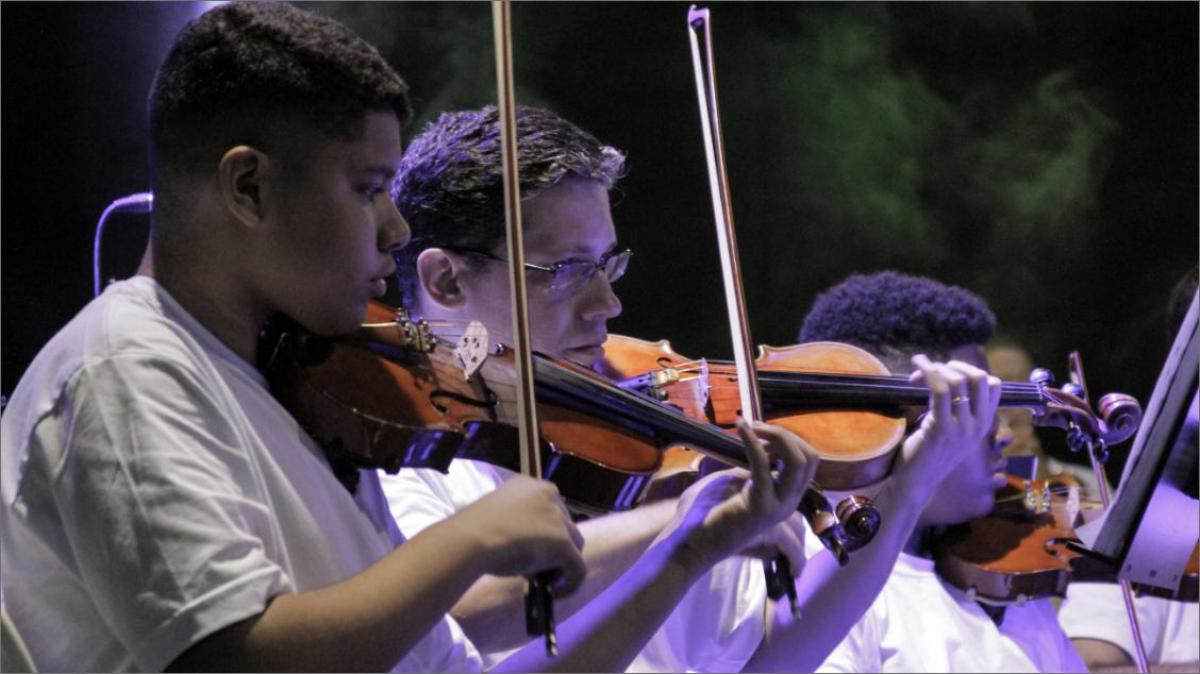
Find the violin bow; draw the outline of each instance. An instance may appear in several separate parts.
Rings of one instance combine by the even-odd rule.
[[[1134,648],[1134,658],[1139,672],[1145,674],[1150,671],[1142,634],[1133,601],[1133,595],[1130,581],[1126,578],[1119,578],[1119,584],[1131,631]],[[1102,507],[1107,511],[1111,501],[1104,462],[1107,458],[1107,450],[1102,440],[1084,439],[1082,435],[1076,435],[1077,441],[1087,452],[1096,481]],[[1087,403],[1089,397],[1080,354],[1077,350],[1069,354],[1070,379],[1080,399]]]
[[[513,319],[513,348],[517,375],[517,409],[521,473],[541,480],[542,474],[539,429],[534,393],[534,374],[529,329],[523,238],[520,205],[520,192],[513,73],[511,16],[509,0],[492,0],[492,9],[497,76],[504,196]],[[551,657],[558,655],[551,588],[554,571],[543,571],[528,580],[525,605],[527,633],[531,636],[544,636],[546,652]]]
[[[739,260],[717,103],[709,9],[693,6],[689,8],[687,19],[696,86],[722,270],[722,275],[734,352],[742,416],[749,422],[763,421],[761,401],[744,296]],[[790,563],[785,555],[779,554],[774,561],[763,560],[769,597],[776,600],[787,594],[792,615],[799,618],[799,607]]]

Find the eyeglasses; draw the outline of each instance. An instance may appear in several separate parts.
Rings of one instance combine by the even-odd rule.
[[[629,248],[619,251],[612,251],[605,254],[597,261],[583,260],[572,260],[557,262],[547,266],[526,262],[525,268],[550,274],[549,289],[555,292],[569,294],[579,290],[595,276],[598,272],[602,272],[609,283],[614,283],[624,275],[632,252]],[[489,252],[476,250],[443,246],[444,249],[463,254],[469,254],[507,263],[507,260]]]

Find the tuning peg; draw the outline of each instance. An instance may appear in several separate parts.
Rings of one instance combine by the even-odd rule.
[[[1087,445],[1087,440],[1082,430],[1072,422],[1066,432],[1066,441],[1069,448],[1072,452],[1078,452],[1084,449]]]
[[[1077,398],[1084,399],[1086,394],[1082,387],[1074,383],[1063,384],[1062,391]]]
[[[1044,386],[1049,386],[1053,384],[1054,380],[1054,375],[1048,370],[1044,368],[1036,368],[1030,373],[1029,378],[1030,382]]]

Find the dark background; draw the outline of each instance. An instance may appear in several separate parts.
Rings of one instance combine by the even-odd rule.
[[[1093,394],[1122,390],[1146,402],[1168,347],[1163,315],[1170,288],[1198,260],[1197,3],[713,3],[713,23],[721,111],[753,333],[757,343],[790,344],[815,294],[851,273],[894,268],[962,285],[986,297],[998,317],[1002,336],[1028,348],[1036,363],[1064,375],[1068,351],[1081,349]],[[147,189],[144,99],[155,69],[177,29],[212,3],[4,3],[0,8],[2,35],[2,388],[8,394],[41,345],[91,296],[91,245],[96,219],[111,199]],[[686,3],[519,3],[513,7],[518,102],[549,107],[628,153],[628,175],[615,194],[618,235],[637,255],[620,287],[625,309],[612,331],[673,342],[680,353],[725,358],[730,352],[685,25]],[[438,112],[495,101],[489,7],[482,3],[314,3],[301,6],[341,19],[379,48],[411,85],[418,118],[409,135]],[[146,216],[117,215],[104,239],[104,277],[127,276],[135,268],[145,236]],[[1057,455],[1061,433],[1043,439]]]

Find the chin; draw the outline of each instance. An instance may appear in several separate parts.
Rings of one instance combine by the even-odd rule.
[[[971,504],[964,504],[964,520],[977,518],[987,516],[995,507],[994,490],[985,487],[980,490],[980,496],[972,500]]]
[[[986,516],[995,508],[994,492],[990,488],[982,486],[968,495],[964,495],[945,502],[938,508],[938,514],[930,516],[928,524],[947,526],[961,524],[970,520]]]
[[[364,303],[359,311],[349,311],[332,314],[304,317],[308,320],[297,319],[304,327],[314,334],[326,337],[334,337],[348,334],[358,329],[365,319],[366,307]]]

